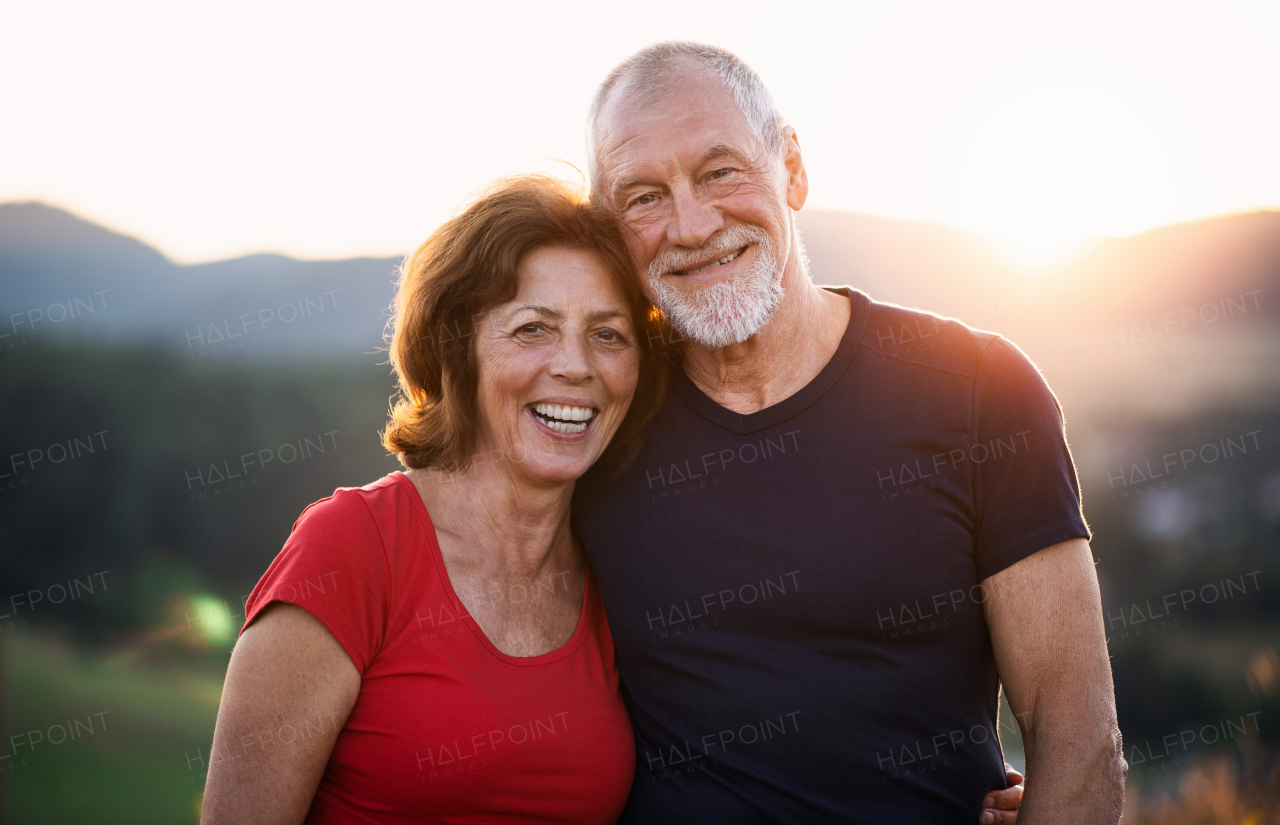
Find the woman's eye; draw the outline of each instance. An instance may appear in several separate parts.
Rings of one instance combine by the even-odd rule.
[[[656,202],[657,196],[651,193],[650,193],[639,196],[631,202],[633,206],[645,206]]]
[[[542,330],[541,324],[532,324],[527,324],[521,327],[517,330],[517,334],[536,334]]]

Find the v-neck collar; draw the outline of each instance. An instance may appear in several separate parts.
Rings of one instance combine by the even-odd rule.
[[[597,587],[589,563],[586,568],[582,606],[578,622],[570,639],[559,647],[547,652],[531,656],[514,656],[501,651],[489,638],[456,592],[450,579],[433,521],[414,482],[401,471],[394,471],[390,477],[403,485],[403,491],[413,501],[412,508],[419,517],[426,545],[426,551],[436,568],[441,585],[446,595],[461,612],[462,624],[468,628],[482,647],[499,660],[511,665],[530,667],[553,663],[573,654],[581,647],[591,631],[594,620],[592,591]]]
[[[692,409],[711,422],[725,429],[741,434],[756,432],[776,425],[804,411],[829,391],[845,372],[859,349],[869,314],[869,299],[865,294],[847,287],[829,290],[848,297],[852,305],[848,324],[836,352],[819,373],[803,388],[780,402],[753,413],[743,414],[725,408],[707,396],[679,369],[674,371],[672,385],[675,391]]]

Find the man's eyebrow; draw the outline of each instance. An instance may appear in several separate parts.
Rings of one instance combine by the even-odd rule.
[[[752,161],[738,148],[726,143],[715,143],[703,155],[699,162],[700,167],[717,160],[728,159],[745,165]],[[636,186],[648,185],[648,181],[639,177],[624,177],[615,181],[611,188],[611,193],[615,196],[619,193]]]
[[[742,163],[749,163],[748,158],[737,148],[728,144],[722,143],[718,143],[711,146],[703,156],[699,165],[704,165],[713,161],[727,158]]]
[[[611,188],[611,195],[615,198],[620,193],[637,186],[646,185],[647,182],[642,178],[638,177],[621,178],[614,182]]]

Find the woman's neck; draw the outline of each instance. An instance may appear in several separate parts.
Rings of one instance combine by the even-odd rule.
[[[450,561],[494,578],[511,581],[534,580],[566,571],[577,571],[582,565],[581,554],[570,533],[570,506],[574,485],[573,481],[560,485],[536,486],[516,476],[507,462],[474,462],[463,471],[410,470],[406,472],[422,496],[444,550],[446,543],[459,552]]]

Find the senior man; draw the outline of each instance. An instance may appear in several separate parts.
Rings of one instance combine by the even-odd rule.
[[[813,286],[792,215],[806,203],[808,183],[799,143],[753,70],[727,51],[691,43],[664,43],[645,49],[616,67],[596,92],[587,128],[593,193],[625,222],[647,294],[671,324],[680,362],[670,395],[635,463],[618,479],[600,473],[578,485],[574,518],[602,587],[637,738],[637,771],[625,823],[819,822],[972,823],[988,790],[1005,784],[997,727],[1001,684],[1021,727],[1029,778],[1019,822],[1115,823],[1120,815],[1126,766],[1122,758],[1096,577],[1059,407],[1034,365],[1009,341],[938,316],[873,301],[858,291]]]

